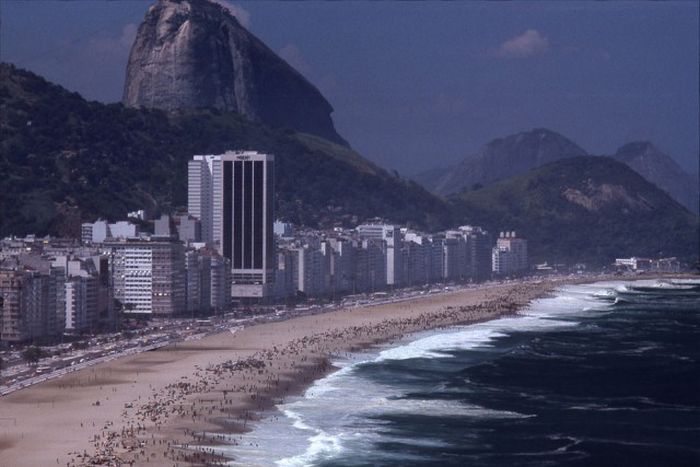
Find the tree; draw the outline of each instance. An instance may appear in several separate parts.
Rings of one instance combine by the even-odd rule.
[[[115,298],[113,300],[114,319],[115,331],[119,331],[120,327],[120,323],[123,311],[123,305],[121,301]]]
[[[30,346],[25,349],[22,353],[22,357],[28,364],[33,365],[37,363],[44,355],[44,352],[38,347],[34,346]]]
[[[74,350],[82,350],[86,349],[90,346],[89,345],[87,341],[76,341],[71,344],[71,348]]]

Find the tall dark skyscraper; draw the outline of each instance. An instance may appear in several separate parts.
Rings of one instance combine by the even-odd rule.
[[[220,253],[231,261],[233,282],[232,293],[233,297],[250,298],[264,297],[271,292],[271,284],[274,279],[275,261],[273,225],[274,217],[274,156],[251,151],[238,151],[212,156],[195,156],[188,166],[188,190],[190,214],[195,216],[201,212],[202,230],[212,232],[211,239]],[[212,216],[207,216],[210,205]]]

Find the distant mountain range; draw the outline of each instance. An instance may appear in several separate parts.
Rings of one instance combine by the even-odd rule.
[[[643,256],[677,256],[694,263],[698,257],[698,217],[690,213],[663,191],[624,164],[609,157],[578,156],[559,160],[478,189],[455,194],[450,198],[457,216],[483,226],[495,233],[501,230],[514,230],[529,240],[529,250],[533,260],[570,263],[576,262],[608,264],[616,257]]]
[[[444,196],[490,184],[494,182],[525,173],[530,170],[561,159],[589,155],[586,151],[562,135],[547,129],[536,129],[497,139],[490,142],[478,153],[465,159],[455,166],[432,169],[416,175],[413,178],[434,193]],[[648,142],[634,142],[621,147],[612,157],[626,164],[647,179],[669,193],[675,199],[690,211],[697,214],[700,209],[700,195],[697,176],[686,173],[673,159],[661,152]]]

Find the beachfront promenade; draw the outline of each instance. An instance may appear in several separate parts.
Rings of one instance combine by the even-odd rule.
[[[437,294],[373,307],[346,309],[243,327],[234,333],[228,331],[196,340],[183,342],[106,362],[44,382],[0,398],[0,466],[73,465],[185,465],[216,460],[192,446],[204,446],[219,433],[237,433],[250,428],[251,424],[286,395],[299,393],[315,379],[331,371],[330,357],[371,345],[398,339],[407,334],[427,329],[490,319],[513,312],[552,289],[555,283],[548,281],[509,284]]]

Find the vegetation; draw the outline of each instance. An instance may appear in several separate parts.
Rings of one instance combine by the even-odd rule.
[[[21,354],[24,361],[31,365],[35,365],[39,360],[45,356],[44,351],[40,348],[36,346],[29,346],[23,350]]]
[[[88,101],[31,73],[0,63],[0,192],[0,235],[34,233],[41,234],[78,235],[80,222],[102,217],[113,219],[123,218],[128,211],[143,208],[156,215],[186,205],[186,162],[195,154],[211,154],[233,149],[254,149],[275,154],[278,216],[295,223],[312,227],[337,223],[351,225],[373,217],[382,217],[394,222],[430,229],[446,227],[450,222],[449,205],[413,182],[403,180],[377,167],[348,148],[318,138],[283,129],[271,129],[234,114],[209,109],[168,114],[161,111],[132,109],[118,104],[107,105]]]
[[[29,233],[79,236],[80,223],[102,217],[111,220],[125,218],[126,212],[145,207],[153,216],[186,206],[186,164],[193,154],[216,154],[232,149],[254,149],[276,155],[277,217],[308,227],[350,226],[375,217],[429,231],[467,223],[486,226],[491,232],[514,229],[530,240],[530,251],[534,261],[608,263],[617,256],[644,255],[678,256],[691,261],[697,261],[698,220],[664,193],[623,164],[604,157],[568,158],[486,187],[475,184],[447,201],[432,195],[416,183],[388,173],[350,149],[313,136],[253,123],[238,115],[203,109],[173,114],[90,102],[29,72],[0,63],[0,236]],[[594,199],[591,209],[566,197],[567,190],[586,202]]]
[[[609,264],[615,257],[642,256],[677,256],[692,262],[698,258],[698,218],[687,211],[664,192],[622,163],[606,157],[578,157],[558,161],[509,179],[472,191],[466,191],[451,198],[454,207],[465,222],[486,226],[493,234],[503,230],[516,231],[528,240],[531,257],[536,261],[563,262],[569,263],[578,262]]]
[[[72,343],[71,344],[71,349],[76,350],[83,350],[88,348],[89,346],[89,342],[87,341],[77,341]]]

